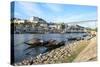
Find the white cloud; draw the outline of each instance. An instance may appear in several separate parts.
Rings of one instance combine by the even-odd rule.
[[[96,20],[97,16],[96,18],[96,13],[86,13],[82,14],[75,14],[77,15],[73,14],[66,18],[66,22],[68,22],[78,21],[91,20]]]
[[[18,4],[22,7],[20,7],[22,11],[23,9],[23,13],[24,13],[28,15],[31,15],[31,17],[33,13],[34,14],[38,15],[42,14],[42,12],[37,5],[37,4],[34,3],[34,4],[30,2],[18,2]]]
[[[55,4],[51,4],[47,3],[48,4],[44,4],[44,6],[54,12],[61,12],[62,10],[60,9],[62,9],[60,5]]]
[[[97,20],[96,17],[97,19],[96,14],[97,13],[87,13],[89,14],[85,13],[83,14],[73,14],[61,16],[53,17],[53,21],[58,22],[63,22],[67,23],[74,22],[77,23],[79,21],[94,20]],[[83,24],[83,23],[82,22],[82,24]],[[76,22],[75,22],[75,21],[76,21]]]

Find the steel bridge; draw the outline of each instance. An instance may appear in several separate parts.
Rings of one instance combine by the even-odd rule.
[[[66,24],[78,24],[90,22],[97,22],[97,18],[96,20],[88,20],[80,21],[70,22],[66,22]]]

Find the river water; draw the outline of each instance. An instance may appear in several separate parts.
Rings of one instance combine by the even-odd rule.
[[[40,54],[41,53],[42,53],[48,48],[42,47],[37,47],[28,49],[29,45],[23,43],[26,41],[30,40],[34,38],[37,38],[45,40],[54,39],[60,41],[66,40],[67,43],[67,38],[74,37],[80,37],[85,34],[87,33],[68,33],[66,34],[14,34],[14,56],[15,62],[14,60],[15,64],[17,62],[21,62],[22,60],[30,57],[34,57]]]

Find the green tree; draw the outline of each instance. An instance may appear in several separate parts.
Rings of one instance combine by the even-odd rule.
[[[61,23],[61,29],[65,29],[65,24],[63,23]]]

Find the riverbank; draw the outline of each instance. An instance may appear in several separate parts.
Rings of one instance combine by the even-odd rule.
[[[91,41],[85,49],[81,52],[79,54],[74,60],[73,62],[83,62],[92,61],[96,61],[97,59],[97,46],[96,37],[94,38],[92,38]]]
[[[41,64],[48,64],[63,63],[74,62],[74,61],[83,50],[87,48],[84,47],[87,47],[93,40],[95,43],[93,44],[97,44],[96,43],[96,37],[91,38],[93,39],[87,40],[83,40],[77,41],[70,43],[66,43],[66,45],[59,48],[57,48],[49,52],[47,52],[43,54],[41,54],[37,56],[34,58],[32,58],[32,57],[26,60],[23,60],[23,61],[19,63],[15,63],[14,65],[26,65]],[[78,61],[77,59],[76,63]]]

